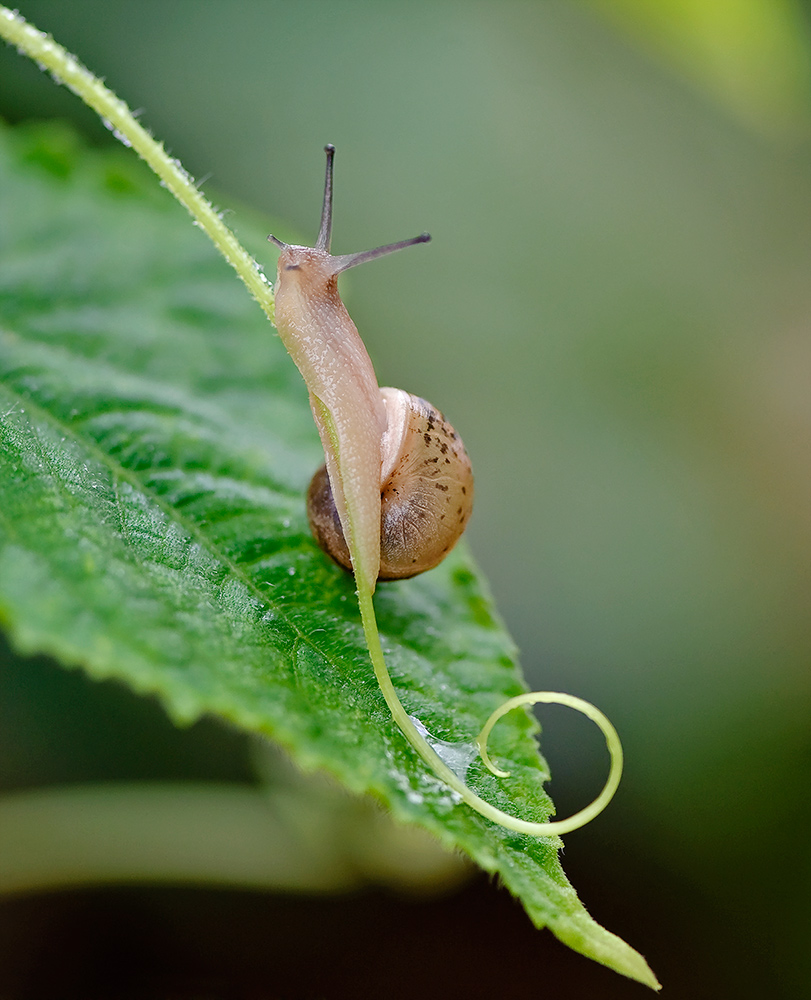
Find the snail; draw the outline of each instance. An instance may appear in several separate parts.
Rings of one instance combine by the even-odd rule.
[[[325,450],[326,462],[313,476],[307,495],[308,519],[317,543],[346,570],[354,569],[347,539],[352,531],[361,534],[334,461],[330,461],[331,436],[322,419],[323,408],[349,412],[346,421],[338,421],[339,450],[350,449],[358,460],[353,474],[368,494],[363,500],[364,515],[379,524],[379,543],[364,538],[370,566],[378,565],[375,579],[390,580],[413,576],[436,566],[452,548],[464,530],[473,508],[473,479],[470,461],[459,435],[436,408],[422,398],[392,387],[378,388],[372,365],[354,324],[339,297],[336,278],[348,268],[430,239],[428,234],[354,254],[335,257],[330,254],[334,147],[328,144],[324,197],[319,235],[314,248],[288,245],[271,235],[269,239],[280,247],[275,312],[276,324],[285,345],[298,363],[305,341],[312,349],[302,369]],[[378,504],[371,491],[374,480],[379,494],[379,513],[373,510]]]
[[[375,616],[373,594],[378,580],[406,578],[436,566],[456,543],[470,516],[474,497],[470,462],[459,436],[438,410],[421,398],[400,390],[378,387],[371,360],[337,290],[338,275],[351,267],[430,239],[426,234],[359,253],[337,256],[330,254],[334,146],[326,145],[326,176],[319,234],[314,248],[287,244],[272,235],[267,238],[280,248],[274,322],[283,342],[303,376],[325,455],[325,465],[314,474],[308,492],[308,516],[316,540],[337,563],[354,573],[362,625],[374,672],[392,717],[407,740],[438,778],[478,813],[511,830],[536,836],[553,836],[579,828],[597,815],[614,795],[622,770],[622,751],[616,731],[607,718],[589,703],[560,692],[530,692],[510,699],[493,712],[476,739],[445,745],[472,757],[477,753],[486,767],[499,778],[509,774],[493,764],[486,749],[489,733],[500,717],[516,708],[541,702],[567,705],[587,715],[602,729],[611,758],[611,771],[602,792],[591,804],[565,820],[538,823],[510,815],[478,796],[443,757],[443,743],[432,738],[421,721],[406,712],[386,666]]]

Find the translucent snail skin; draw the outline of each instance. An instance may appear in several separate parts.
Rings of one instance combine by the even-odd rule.
[[[437,745],[419,720],[408,715],[395,690],[385,664],[375,618],[372,597],[377,581],[406,578],[434,567],[447,555],[463,532],[473,508],[472,467],[460,437],[438,410],[421,398],[398,389],[379,387],[369,355],[338,293],[338,275],[351,267],[430,239],[427,234],[359,253],[337,256],[331,254],[334,146],[327,145],[326,179],[318,240],[313,248],[286,244],[274,236],[267,237],[280,248],[275,305],[275,325],[308,388],[312,410],[325,453],[325,464],[314,476],[307,494],[308,515],[316,541],[336,561],[354,574],[365,635],[375,673],[393,718],[410,743],[437,776],[477,812],[510,829],[538,836],[562,834],[585,824],[605,807],[616,789],[622,771],[622,751],[614,726],[592,705],[569,695],[549,692],[528,693],[509,700],[492,714],[477,738],[465,744],[496,776],[508,776],[491,763],[486,747],[489,732],[500,716],[520,706],[541,702],[565,704],[587,714],[603,731],[611,757],[611,772],[601,795],[590,805],[566,820],[543,823],[529,822],[503,812],[476,795],[436,752]]]

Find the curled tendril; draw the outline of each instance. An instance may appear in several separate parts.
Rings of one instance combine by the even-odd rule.
[[[362,621],[370,656],[380,688],[395,721],[409,742],[437,777],[478,813],[508,829],[534,836],[553,836],[565,834],[579,828],[592,820],[606,807],[618,787],[622,773],[623,753],[618,734],[605,715],[590,703],[565,693],[549,692],[531,692],[509,699],[490,716],[475,741],[483,763],[497,777],[508,777],[509,773],[494,766],[487,750],[487,741],[494,726],[504,715],[522,706],[540,703],[561,704],[575,709],[594,721],[604,734],[611,761],[609,776],[601,793],[591,804],[565,820],[544,822],[527,821],[511,815],[487,802],[470,789],[438,755],[407,713],[395,690],[385,663],[374,612],[371,588],[356,576]]]
[[[509,777],[510,772],[499,769],[492,762],[487,749],[487,741],[494,726],[504,715],[524,705],[547,704],[558,704],[575,709],[594,721],[604,735],[611,760],[609,775],[601,792],[593,802],[567,819],[546,824],[555,827],[558,834],[572,831],[591,821],[608,805],[620,783],[623,765],[623,751],[616,729],[604,714],[591,703],[571,695],[559,692],[530,692],[511,698],[494,711],[475,740],[483,763],[497,777]]]

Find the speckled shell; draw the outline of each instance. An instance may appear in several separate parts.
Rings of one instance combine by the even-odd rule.
[[[381,541],[380,580],[407,578],[433,568],[447,555],[463,532],[472,511],[473,479],[470,462],[460,437],[437,409],[423,399],[397,389],[380,389],[386,408],[388,421],[382,444],[381,495]],[[351,564],[325,467],[314,475],[308,492],[307,505],[311,528],[319,545],[341,565],[351,570]]]

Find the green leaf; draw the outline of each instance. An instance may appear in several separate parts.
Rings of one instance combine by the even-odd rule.
[[[0,132],[0,620],[21,652],[45,652],[96,677],[117,677],[139,692],[156,694],[174,719],[186,723],[207,712],[281,743],[304,769],[325,769],[352,791],[374,795],[401,821],[420,824],[447,845],[467,853],[520,897],[532,920],[580,952],[653,987],[658,984],[639,954],[591,920],[558,865],[558,840],[530,838],[503,830],[459,803],[424,767],[391,719],[368,660],[352,580],[317,549],[308,530],[302,496],[321,457],[303,383],[265,317],[187,216],[129,154],[83,151],[69,132],[51,127]],[[471,739],[497,705],[524,689],[513,649],[464,545],[440,567],[417,579],[379,586],[375,599],[387,662],[401,699],[435,736],[452,741]],[[549,773],[537,750],[531,717],[514,711],[495,730],[490,750],[513,774],[500,782],[475,761],[466,776],[469,786],[499,807],[528,819],[545,820],[554,810],[541,785]],[[248,248],[262,248],[266,231],[236,220]]]

